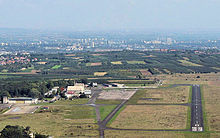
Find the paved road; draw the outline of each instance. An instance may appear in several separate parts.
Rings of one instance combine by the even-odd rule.
[[[104,131],[106,128],[107,123],[113,118],[113,117],[120,109],[127,101],[128,100],[126,100],[122,101],[118,106],[117,104],[116,108],[114,108],[112,112],[108,114],[108,115],[104,120],[99,123],[99,127],[100,137],[103,138],[104,138]]]
[[[203,122],[202,111],[201,96],[200,87],[199,85],[185,84],[177,84],[167,87],[170,88],[181,86],[192,86],[192,95],[191,114],[191,131],[203,131]],[[104,138],[104,130],[107,129],[116,130],[120,130],[139,131],[190,131],[187,129],[176,129],[171,130],[161,129],[124,129],[112,128],[106,127],[107,124],[112,118],[120,109],[127,101],[127,100],[122,101],[103,121],[100,121],[100,117],[99,106],[98,106],[93,103],[96,103],[94,102],[96,99],[99,93],[100,92],[96,92],[93,94],[93,98],[87,103],[90,104],[94,104],[96,109],[97,118],[99,127],[99,133],[101,138]],[[177,105],[190,106],[190,104],[186,103],[188,104],[175,104]],[[195,127],[197,128],[194,128]]]
[[[102,91],[101,89],[93,89],[92,92],[91,98],[88,102],[87,104],[95,104],[95,102],[99,95]]]
[[[192,97],[191,112],[191,131],[204,131],[203,120],[203,113],[202,108],[201,95],[200,86],[198,85],[193,85],[192,88]]]

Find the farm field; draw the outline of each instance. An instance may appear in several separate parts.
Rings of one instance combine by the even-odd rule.
[[[100,62],[96,62],[98,63],[87,63],[86,66],[101,66],[103,64]]]
[[[95,71],[94,76],[103,76],[107,74],[107,72],[96,72]]]
[[[189,108],[184,106],[166,105],[127,105],[125,109],[120,113],[110,126],[111,127],[116,128],[137,129],[184,129],[186,128],[187,118],[187,109]]]
[[[185,60],[177,60],[180,61],[182,65],[187,66],[203,66],[198,64]]]
[[[129,64],[147,64],[143,61],[125,61]]]
[[[110,63],[116,65],[121,65],[123,63],[120,61],[114,61]]]
[[[61,65],[56,65],[51,68],[53,69],[57,69],[61,67]]]

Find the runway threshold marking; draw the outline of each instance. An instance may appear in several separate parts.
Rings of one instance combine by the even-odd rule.
[[[204,131],[203,124],[203,115],[202,108],[201,95],[200,86],[198,85],[193,85],[192,88],[192,97],[191,112],[191,131],[196,132],[200,132]]]

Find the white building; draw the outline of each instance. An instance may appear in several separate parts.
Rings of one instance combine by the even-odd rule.
[[[19,97],[13,98],[4,97],[3,99],[3,103],[7,104],[5,103],[12,104],[37,104],[38,102],[38,98],[23,97]]]
[[[68,98],[75,97],[79,97],[83,92],[84,94],[85,87],[83,83],[77,83],[73,86],[68,86],[67,88],[67,92],[65,94]]]

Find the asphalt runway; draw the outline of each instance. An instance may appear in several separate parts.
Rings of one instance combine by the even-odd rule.
[[[191,112],[191,131],[200,132],[204,131],[203,120],[202,102],[201,101],[201,93],[200,86],[198,85],[193,85],[192,88],[192,97]]]

